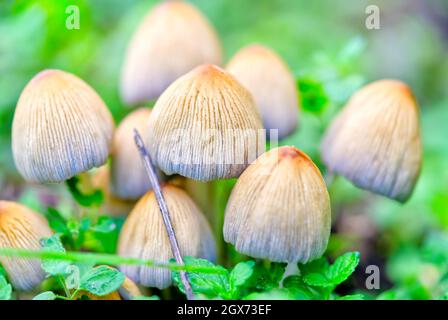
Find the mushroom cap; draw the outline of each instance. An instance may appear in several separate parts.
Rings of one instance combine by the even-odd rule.
[[[299,105],[298,92],[295,79],[292,72],[284,61],[272,50],[260,45],[254,44],[246,47],[237,52],[228,64],[226,69],[250,91],[253,95],[262,117],[265,128],[269,130],[273,129],[277,129],[279,138],[285,137],[294,131],[298,125],[299,109]]]
[[[404,203],[411,195],[419,175],[422,159],[422,150],[419,123],[419,110],[410,88],[401,81],[393,80],[380,80],[367,85],[354,94],[348,103],[334,120],[325,134],[322,145],[322,157],[329,170],[346,178],[359,187],[383,195]]]
[[[133,200],[137,199],[146,193],[152,187],[148,178],[139,153],[134,141],[134,129],[137,129],[142,136],[146,136],[151,110],[146,108],[140,108],[129,114],[121,123],[114,134],[112,150],[111,187],[112,193],[119,198]]]
[[[158,98],[162,93],[172,82],[198,65],[206,63],[221,64],[221,46],[217,34],[206,18],[192,5],[182,1],[164,1],[153,8],[146,16],[134,35],[128,47],[122,71],[121,82],[121,94],[124,101],[130,104],[134,104]]]
[[[148,147],[157,166],[167,174],[177,173],[193,179],[205,181],[237,177],[265,148],[265,133],[262,129],[262,123],[257,109],[251,94],[228,73],[217,66],[211,65],[201,65],[177,80],[164,92],[155,105],[150,117],[148,132]]]
[[[243,172],[232,191],[225,213],[224,232],[225,241],[233,244],[238,252],[257,258],[263,258],[278,262],[304,263],[319,257],[324,253],[329,239],[331,224],[331,215],[330,200],[325,183],[318,169],[307,155],[293,147],[286,146],[273,149],[262,155]]]
[[[51,236],[52,232],[45,218],[39,214],[28,208],[17,203],[6,201],[0,201],[0,248],[11,248],[36,250],[41,249],[40,240]],[[19,290],[31,290],[45,278],[45,274],[41,267],[40,260],[24,258],[17,258],[0,256],[0,262],[6,271],[13,287]]]
[[[153,260],[161,262],[168,262],[173,256],[168,236],[154,192],[150,191],[142,197],[126,220],[121,231],[118,244],[118,254],[122,256]],[[171,185],[163,185],[162,190],[167,205],[182,255],[204,258],[210,260],[216,260],[215,243],[209,224],[196,205],[183,190]],[[144,286],[156,287],[162,289],[168,287],[171,283],[171,272],[166,269],[160,269],[141,266],[121,266],[121,271],[133,281]]]
[[[102,100],[94,90],[81,79],[69,73],[58,70],[45,70],[36,75],[27,85],[21,94],[15,111],[12,130],[12,146],[15,163],[18,170],[27,181],[44,183],[51,182],[61,182],[89,169],[100,166],[106,162],[108,156],[114,128],[114,124],[111,114]]]

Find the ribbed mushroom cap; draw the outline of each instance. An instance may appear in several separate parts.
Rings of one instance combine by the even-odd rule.
[[[156,164],[163,171],[168,174],[176,173],[193,179],[205,181],[230,178],[238,176],[264,149],[265,138],[260,117],[251,94],[229,74],[217,66],[211,65],[203,65],[191,71],[174,82],[162,95],[158,100],[151,114],[148,131],[149,148]]]
[[[278,138],[283,138],[291,133],[296,129],[298,122],[299,105],[298,98],[298,92],[293,74],[287,65],[275,52],[261,45],[251,45],[242,49],[236,53],[227,66],[227,70],[247,88],[252,94],[261,113],[264,125],[266,129],[278,129]]]
[[[142,136],[146,136],[151,109],[142,108],[134,111],[125,118],[118,127],[114,135],[112,151],[112,193],[118,197],[124,199],[137,199],[147,192],[152,187],[146,173],[138,150],[134,141],[134,129],[137,129]]]
[[[344,176],[357,186],[402,202],[406,201],[412,193],[419,175],[422,159],[418,107],[410,89],[406,84],[396,80],[381,80],[372,83],[356,92],[328,129],[324,137],[322,145],[322,153],[323,161],[332,172]]]
[[[309,157],[294,147],[280,147],[269,151],[261,156],[243,172],[232,191],[225,213],[224,232],[224,240],[233,244],[238,252],[257,258],[263,258],[279,262],[298,262],[305,263],[321,256],[325,251],[330,233],[331,221],[331,213],[329,196],[323,179],[318,169]]]
[[[0,201],[0,248],[11,248],[37,250],[41,249],[40,240],[51,236],[52,232],[43,216],[22,205],[12,202],[4,201]],[[40,283],[44,279],[45,275],[42,269],[40,260],[0,256],[0,262],[6,271],[13,287],[19,290],[30,290]]]
[[[162,262],[167,262],[173,257],[168,236],[154,193],[151,191],[142,197],[126,220],[120,235],[118,246],[118,254],[125,257],[132,257],[144,259],[149,259]],[[165,198],[182,255],[199,257],[215,261],[215,242],[208,224],[204,217],[195,204],[183,190],[170,185],[163,185],[162,191]],[[121,271],[133,281],[144,286],[156,287],[162,289],[168,287],[171,283],[171,271],[164,269],[159,269],[140,266],[121,266]]]
[[[81,79],[69,73],[58,70],[46,70],[39,73],[30,81],[22,92],[15,111],[12,132],[12,144],[14,159],[18,170],[27,181],[44,183],[51,182],[59,182],[69,179],[77,174],[102,165],[107,159],[112,138],[114,127],[112,116],[103,101],[93,89]]]
[[[164,1],[153,8],[146,16],[133,37],[128,47],[122,71],[121,84],[121,94],[125,102],[132,104],[143,102],[157,98],[176,79],[201,64],[208,63],[221,64],[221,47],[216,32],[204,16],[192,5],[182,1]]]

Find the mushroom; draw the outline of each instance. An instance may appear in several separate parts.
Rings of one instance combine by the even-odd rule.
[[[325,183],[318,169],[308,156],[294,147],[286,146],[273,149],[262,155],[242,173],[231,193],[225,212],[224,233],[225,241],[233,244],[238,252],[257,258],[264,258],[276,262],[305,263],[321,256],[325,251],[330,234],[331,218],[330,200]]]
[[[144,108],[140,108],[128,115],[121,123],[118,127],[114,135],[112,151],[111,184],[111,191],[117,197],[122,199],[135,200],[145,194],[151,187],[150,181],[146,175],[139,152],[134,141],[134,129],[137,129],[141,134],[146,135],[147,127],[151,110]]]
[[[422,150],[419,123],[419,110],[410,88],[402,82],[397,80],[380,80],[367,85],[354,94],[348,103],[335,119],[325,133],[322,145],[322,159],[330,171],[343,176],[359,187],[383,195],[404,203],[411,195],[419,175],[422,159]]]
[[[206,181],[236,177],[265,149],[265,133],[262,129],[262,123],[253,99],[250,93],[229,74],[217,66],[211,65],[201,65],[177,80],[161,95],[153,109],[150,117],[148,129],[148,146],[155,163],[166,174],[176,173],[197,180]]]
[[[278,138],[282,138],[292,133],[298,125],[299,109],[298,92],[295,79],[291,71],[285,62],[272,50],[261,45],[252,44],[246,47],[237,52],[228,64],[226,69],[250,91],[253,95],[262,117],[264,125],[267,130],[278,130]]]
[[[12,130],[12,146],[15,163],[18,170],[27,181],[44,183],[65,181],[79,173],[84,172],[94,167],[98,167],[105,163],[108,157],[114,126],[112,116],[103,101],[91,87],[79,78],[69,73],[58,70],[45,70],[36,75],[27,85],[21,94],[15,111]]]
[[[118,244],[118,254],[124,257],[130,257],[153,260],[167,263],[173,256],[169,240],[154,192],[150,191],[140,199],[126,220],[121,231]],[[183,190],[171,185],[163,185],[162,191],[170,213],[173,225],[182,255],[199,257],[214,261],[216,259],[215,242],[208,223],[196,205]],[[121,271],[133,281],[144,286],[156,287],[162,289],[168,287],[171,283],[171,274],[169,270],[137,266],[121,266]]]
[[[215,30],[203,15],[192,5],[182,1],[164,1],[153,8],[146,16],[133,37],[128,47],[122,71],[121,82],[121,94],[124,101],[130,104],[134,104],[151,100],[158,98],[161,94],[172,82],[198,65],[206,63],[221,64],[221,46]]]
[[[40,240],[51,236],[52,232],[45,218],[39,214],[28,208],[17,203],[6,201],[0,201],[0,248],[10,248],[36,250],[41,249]],[[37,285],[45,278],[45,274],[41,267],[41,261],[34,259],[5,257],[7,256],[0,256],[0,262],[5,269],[11,283],[14,288],[25,291],[33,289]]]

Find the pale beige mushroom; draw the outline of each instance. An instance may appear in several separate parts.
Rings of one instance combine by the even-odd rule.
[[[41,249],[40,240],[51,236],[52,232],[45,218],[39,214],[28,208],[17,203],[6,201],[0,201],[0,248],[9,248],[35,250]],[[45,279],[45,274],[41,267],[41,261],[35,259],[0,256],[0,262],[4,268],[12,285],[15,289],[27,291],[32,289]]]
[[[12,130],[12,146],[15,163],[18,170],[27,181],[44,183],[65,181],[81,172],[103,165],[108,158],[114,127],[113,119],[107,107],[95,91],[81,79],[69,73],[58,70],[45,70],[36,75],[27,85],[21,94],[15,111]]]
[[[192,5],[183,1],[165,1],[152,8],[138,28],[128,47],[122,71],[121,82],[121,94],[124,101],[130,105],[155,99],[175,80],[195,67],[204,63],[221,64],[221,45],[215,30],[205,17]]]
[[[123,199],[133,200],[137,199],[151,189],[151,185],[146,173],[138,150],[134,141],[134,129],[138,130],[141,135],[146,136],[151,110],[146,108],[140,108],[129,114],[119,125],[114,135],[112,151],[111,182],[111,191],[117,197]]]
[[[321,256],[325,252],[330,234],[331,220],[330,200],[325,183],[318,169],[307,155],[295,148],[286,146],[270,150],[261,156],[243,172],[232,191],[225,213],[224,234],[225,241],[233,244],[238,252],[257,258],[262,258],[278,262],[305,263]]]
[[[150,191],[142,197],[126,220],[120,234],[118,246],[118,255],[125,257],[130,257],[153,260],[160,262],[167,262],[173,257],[172,251],[167,233],[154,192]],[[171,185],[163,185],[162,191],[165,198],[179,245],[180,251],[183,256],[190,256],[203,258],[214,261],[216,259],[215,242],[207,221],[196,205],[184,191]],[[144,286],[155,287],[162,289],[168,287],[171,283],[171,272],[166,269],[151,268],[142,266],[123,266],[119,269],[133,281]]]
[[[265,134],[259,114],[251,94],[227,72],[214,65],[202,65],[175,81],[162,95],[158,100],[151,113],[148,129],[148,146],[156,165],[167,174],[179,174],[193,179],[206,181],[236,177],[260,154],[265,150]]]
[[[404,203],[411,195],[419,176],[422,160],[422,151],[419,121],[419,110],[410,88],[401,81],[393,80],[380,80],[367,85],[354,94],[348,103],[332,123],[325,133],[322,145],[322,158],[330,171],[343,176],[359,187],[383,195]]]
[[[295,79],[287,64],[272,50],[261,45],[254,44],[243,48],[237,52],[228,64],[226,69],[251,92],[260,111],[264,125],[267,130],[278,130],[278,138],[283,138],[290,134],[297,128],[299,116],[299,105],[298,92]]]

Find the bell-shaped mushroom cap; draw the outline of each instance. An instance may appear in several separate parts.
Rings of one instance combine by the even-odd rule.
[[[329,170],[345,177],[357,186],[402,202],[406,201],[412,193],[420,171],[422,156],[419,122],[419,112],[418,107],[410,89],[406,84],[396,80],[381,80],[372,83],[359,90],[353,96],[328,129],[324,137],[322,145],[322,157]]]
[[[4,201],[0,201],[0,248],[10,248],[36,250],[41,249],[40,240],[51,236],[52,232],[49,227],[47,222],[43,216],[22,205],[12,202]],[[30,290],[40,283],[45,277],[44,271],[41,268],[41,263],[39,260],[23,258],[16,258],[0,256],[0,262],[6,271],[13,287],[19,290]]]
[[[271,150],[262,155],[243,172],[232,191],[225,213],[224,232],[224,240],[233,244],[238,252],[257,258],[264,258],[279,262],[298,262],[305,263],[321,256],[325,251],[330,234],[331,220],[331,212],[329,196],[323,179],[318,169],[307,155],[293,147],[282,147]]]
[[[86,83],[72,74],[58,70],[45,70],[36,75],[27,85],[22,92],[15,111],[12,132],[12,144],[14,159],[18,170],[27,181],[44,183],[51,182],[59,182],[69,179],[77,174],[102,165],[108,158],[114,127],[113,119],[107,107],[95,91]]]
[[[137,129],[141,135],[146,136],[151,109],[142,108],[134,111],[125,118],[118,127],[114,135],[112,151],[112,193],[119,198],[132,200],[137,199],[146,193],[152,187],[147,176],[138,150],[134,141],[134,129]]]
[[[242,49],[236,53],[227,66],[227,70],[249,90],[253,95],[262,117],[265,128],[269,130],[274,129],[278,129],[278,137],[282,138],[290,134],[297,128],[299,112],[298,92],[293,74],[286,64],[275,52],[261,45],[251,45]]]
[[[168,236],[154,192],[150,191],[142,197],[126,220],[120,235],[118,246],[118,254],[122,256],[153,260],[161,262],[168,262],[173,256]],[[162,191],[165,198],[182,255],[204,258],[210,260],[216,260],[215,243],[209,225],[196,205],[182,189],[169,185],[163,185]],[[121,271],[133,281],[144,286],[156,287],[162,289],[168,287],[171,283],[171,272],[166,269],[161,269],[138,266],[121,266]]]
[[[148,131],[149,148],[157,166],[167,174],[177,173],[193,179],[205,181],[237,177],[264,149],[265,137],[260,117],[251,94],[229,74],[217,66],[211,65],[203,65],[191,71],[174,82],[162,95],[158,100],[151,114]]]
[[[128,47],[122,71],[121,82],[121,94],[124,101],[130,104],[134,104],[158,98],[167,87],[175,80],[195,67],[204,63],[221,64],[221,47],[216,32],[204,16],[192,5],[182,1],[164,1],[153,8],[144,19],[132,39]]]

